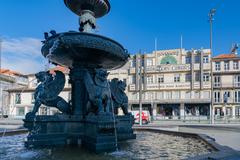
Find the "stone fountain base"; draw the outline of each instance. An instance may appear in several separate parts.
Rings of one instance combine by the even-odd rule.
[[[84,118],[80,116],[73,116],[58,114],[59,115],[45,116],[38,116],[33,120],[24,120],[24,126],[29,129],[29,134],[25,143],[25,146],[30,148],[49,147],[55,147],[71,145],[77,146],[83,146],[91,151],[97,153],[111,151],[115,151],[116,149],[115,129],[114,120],[112,115],[100,115],[96,116],[94,115],[90,115]],[[118,140],[122,140],[135,139],[136,135],[134,134],[132,129],[133,119],[132,115],[127,115],[123,116],[115,116],[116,123],[117,135]]]

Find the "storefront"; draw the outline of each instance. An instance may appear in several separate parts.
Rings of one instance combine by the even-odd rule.
[[[157,118],[160,119],[158,118],[162,119],[160,118],[165,119],[179,119],[180,117],[180,104],[158,104],[157,107]]]
[[[204,116],[208,117],[210,114],[210,104],[185,104],[185,109],[184,107],[185,113],[185,115],[186,117],[191,116],[196,116],[196,117],[200,116]]]

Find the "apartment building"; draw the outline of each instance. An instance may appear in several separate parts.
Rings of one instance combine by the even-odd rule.
[[[214,110],[215,118],[217,119],[222,117],[220,116],[227,116],[230,118],[240,117],[240,58],[237,54],[231,53],[233,54],[222,54],[217,56],[213,58],[213,74],[214,78],[213,85],[214,90],[213,92]]]
[[[23,88],[27,86],[28,84],[27,76],[24,75],[15,71],[14,71],[7,69],[0,69],[0,115],[8,115],[10,111],[9,108],[10,101],[9,96],[9,92],[8,94],[7,90],[15,88]]]

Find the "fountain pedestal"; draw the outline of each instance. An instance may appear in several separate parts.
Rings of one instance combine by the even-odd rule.
[[[99,116],[94,115],[90,115],[86,117],[85,122],[85,128],[84,137],[82,140],[82,145],[90,150],[94,151],[94,152],[98,153],[102,152],[115,151],[117,147],[117,142],[115,132],[115,123],[112,115],[97,115]]]
[[[56,115],[54,115],[48,116],[46,115],[36,116],[35,119],[29,120],[25,119],[24,122],[24,127],[28,129],[29,130],[29,134],[27,137],[27,141],[25,141],[25,146],[28,147],[50,147],[57,146],[76,145],[80,145],[81,139],[83,138],[84,134],[84,121],[81,117],[72,115],[72,116],[60,114]]]

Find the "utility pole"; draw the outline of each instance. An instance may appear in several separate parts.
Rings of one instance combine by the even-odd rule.
[[[210,123],[212,123],[213,125],[214,121],[214,107],[213,109],[214,100],[213,95],[214,97],[213,88],[214,81],[213,74],[213,48],[212,41],[213,37],[212,39],[213,35],[213,26],[214,16],[216,12],[216,9],[211,9],[208,15],[209,16],[210,32],[210,47],[211,63],[211,98],[210,113]]]
[[[142,126],[142,55],[140,50],[140,54],[139,52],[140,55],[139,64],[140,69],[139,67],[139,78],[140,76],[139,81],[139,125]]]

